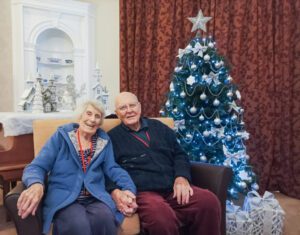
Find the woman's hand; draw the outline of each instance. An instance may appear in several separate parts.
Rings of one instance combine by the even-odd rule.
[[[30,214],[35,215],[38,206],[41,199],[42,199],[44,192],[44,187],[41,183],[36,183],[32,185],[27,189],[22,192],[17,202],[18,214],[22,219],[24,219]]]
[[[122,190],[116,189],[111,193],[111,195],[116,204],[118,210],[126,216],[132,216],[135,212],[138,206],[137,206],[136,202],[136,198],[134,194],[128,190],[120,191]]]

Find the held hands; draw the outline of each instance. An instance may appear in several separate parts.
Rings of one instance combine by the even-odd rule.
[[[126,216],[132,216],[135,212],[138,206],[137,207],[136,201],[136,197],[133,193],[128,190],[120,191],[122,190],[116,189],[111,193],[111,195],[116,204],[118,210]]]
[[[35,215],[36,211],[40,201],[42,198],[44,193],[44,189],[43,185],[39,183],[36,183],[32,185],[27,189],[22,192],[18,200],[17,205],[18,211],[18,215],[23,219],[24,219],[30,214]]]
[[[187,179],[183,177],[177,177],[175,180],[173,188],[174,194],[173,193],[173,198],[177,197],[177,200],[178,204],[185,204],[189,203],[189,199],[193,194],[193,190],[190,185]]]

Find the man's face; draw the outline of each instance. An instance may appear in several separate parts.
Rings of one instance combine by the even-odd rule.
[[[141,114],[141,106],[137,99],[134,95],[128,94],[123,94],[118,97],[118,98],[116,102],[116,113],[119,119],[127,126],[132,129],[137,129],[135,128],[139,127],[139,122]]]

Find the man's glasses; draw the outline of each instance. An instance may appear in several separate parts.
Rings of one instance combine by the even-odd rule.
[[[124,112],[128,110],[129,109],[135,109],[139,104],[139,102],[135,102],[137,103],[132,103],[124,105],[119,106],[118,109],[119,111]]]

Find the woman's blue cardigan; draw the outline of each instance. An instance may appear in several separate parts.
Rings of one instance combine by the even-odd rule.
[[[84,174],[81,163],[79,159],[78,154],[73,144],[70,139],[69,134],[78,128],[78,124],[72,123],[59,127],[47,142],[36,157],[24,170],[22,181],[28,187],[35,183],[45,184],[46,175],[48,176],[47,181],[47,187],[43,204],[43,233],[48,233],[54,215],[58,210],[67,206],[76,200],[81,190],[83,183],[92,196],[109,206],[115,215],[117,221],[121,223],[124,217],[117,209],[115,204],[110,195],[105,189],[105,174],[123,190],[129,190],[136,194],[136,189],[128,173],[119,166],[115,161],[111,141],[107,134],[100,128],[97,131],[98,138],[96,151],[92,160],[88,166]]]

